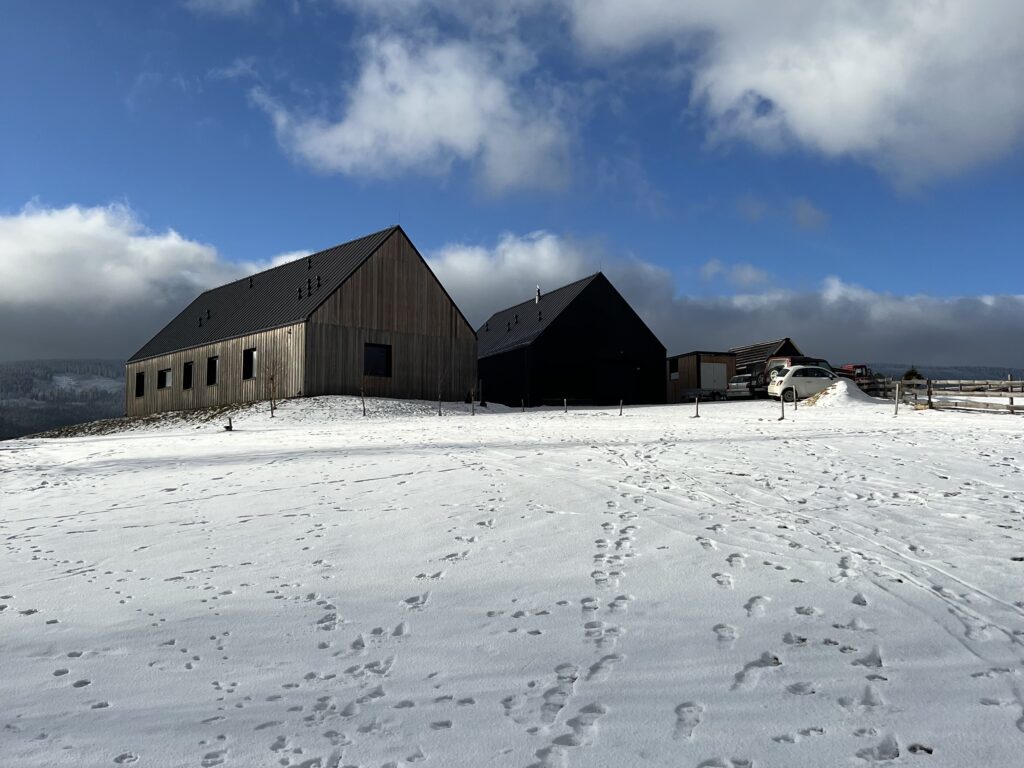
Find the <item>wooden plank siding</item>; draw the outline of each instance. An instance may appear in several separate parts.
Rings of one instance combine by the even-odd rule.
[[[461,399],[476,386],[476,335],[403,232],[399,229],[352,276],[309,317],[306,334],[306,369],[304,390],[306,394],[356,394],[364,390],[367,395],[402,398],[434,399],[439,395],[446,400]],[[364,376],[364,345],[370,343],[391,345],[391,377]]]
[[[276,397],[282,398],[302,395],[305,347],[305,323],[290,325],[126,364],[126,415],[138,416],[167,411],[195,410],[199,408],[270,399],[271,394],[271,373],[275,376]],[[255,377],[248,380],[242,380],[243,349],[256,348]],[[211,356],[219,356],[218,384],[211,386],[206,385],[207,359]],[[193,384],[190,390],[182,390],[183,363],[193,361]],[[157,390],[157,371],[168,368],[173,372],[171,386]],[[141,397],[135,397],[135,376],[138,371],[145,372],[145,394]]]
[[[687,394],[707,387],[707,383],[701,381],[701,363],[717,363],[726,365],[726,376],[727,380],[736,374],[736,356],[731,354],[718,354],[710,352],[697,352],[669,357],[666,363],[667,379],[667,403],[678,403]],[[673,379],[670,364],[672,360],[676,360],[679,375]]]

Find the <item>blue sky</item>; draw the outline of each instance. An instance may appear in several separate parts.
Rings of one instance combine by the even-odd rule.
[[[0,344],[0,357],[127,356],[198,291],[286,254],[317,250],[399,221],[473,320],[528,295],[539,281],[550,287],[603,267],[673,351],[747,343],[768,335],[790,335],[835,358],[850,356],[1020,365],[1000,327],[1023,333],[1024,253],[1024,97],[1016,85],[1024,71],[1024,20],[1016,2],[935,3],[920,11],[884,1],[862,15],[845,3],[784,0],[767,17],[758,3],[738,3],[732,12],[710,2],[511,0],[498,11],[480,0],[189,0],[159,3],[10,3],[0,30],[0,263],[7,292],[2,319],[27,331]],[[69,275],[92,299],[69,300],[44,286]],[[44,333],[42,316],[61,315]],[[68,322],[91,334],[68,334]]]

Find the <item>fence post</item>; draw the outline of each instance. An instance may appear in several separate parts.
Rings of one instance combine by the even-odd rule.
[[[365,394],[363,389],[361,389],[362,409],[362,414],[365,418],[366,414],[367,416],[366,411]]]
[[[700,397],[698,394],[695,398],[695,414],[692,418],[700,418],[699,409]]]
[[[780,395],[781,414],[778,420],[784,420],[785,416],[785,402],[784,400]]]
[[[623,401],[624,400],[620,399],[620,406],[619,415],[622,416],[623,412]]]
[[[894,417],[898,416],[898,411],[901,394],[901,382],[897,382],[896,387],[895,400],[895,404]]]
[[[567,414],[567,398],[563,398],[563,412]]]
[[[933,408],[932,395],[932,380],[928,378],[927,383],[927,406],[930,410]]]
[[[795,387],[793,389],[793,409],[795,413],[798,409],[798,394]]]
[[[523,399],[521,399],[521,410],[524,414],[525,412],[525,400]]]

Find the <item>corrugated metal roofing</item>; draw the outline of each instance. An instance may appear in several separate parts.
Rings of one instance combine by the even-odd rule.
[[[538,303],[535,298],[497,312],[488,319],[477,331],[479,359],[531,344],[591,282],[604,275],[599,272],[542,295]]]
[[[135,361],[303,321],[368,259],[399,227],[393,226],[386,229],[204,292],[128,360]]]
[[[789,337],[733,348],[727,351],[736,354],[736,364],[738,368],[753,364],[763,363],[772,356],[787,342],[792,345],[794,349],[798,349]]]

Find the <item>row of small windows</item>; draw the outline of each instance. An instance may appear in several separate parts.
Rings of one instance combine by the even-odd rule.
[[[392,350],[391,345],[367,343],[364,346],[364,376],[388,377],[392,376]],[[257,364],[256,348],[243,349],[242,362],[242,380],[250,380],[256,378]],[[219,356],[209,356],[206,362],[206,386],[215,386],[219,381]],[[157,370],[157,390],[173,388],[173,372],[171,368]],[[183,363],[181,378],[182,382],[181,386],[182,390],[191,390],[193,386],[193,361]],[[145,372],[140,371],[135,374],[135,397],[143,397],[145,393]]]
[[[255,379],[256,365],[256,348],[251,348],[243,351],[243,379]],[[206,386],[212,386],[218,384],[219,376],[219,356],[209,356],[206,361]],[[193,390],[194,372],[194,361],[189,361],[182,364],[181,385],[182,390]],[[170,389],[173,384],[173,372],[171,368],[157,370],[157,390]],[[145,393],[145,372],[140,371],[135,374],[135,397],[143,397]]]

